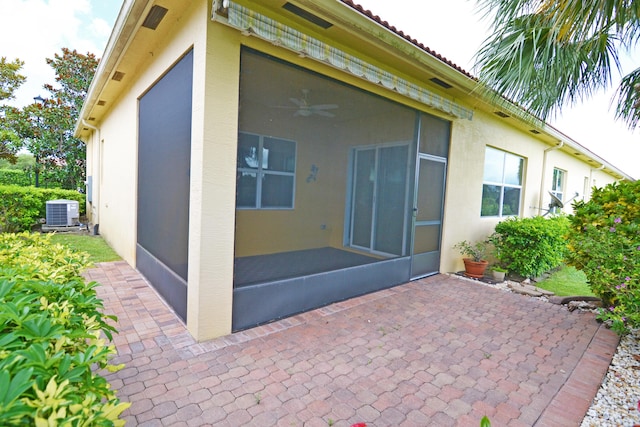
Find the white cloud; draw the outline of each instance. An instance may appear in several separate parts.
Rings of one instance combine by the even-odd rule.
[[[36,95],[48,96],[43,87],[44,83],[55,84],[55,72],[46,62],[46,58],[53,58],[64,46],[82,53],[91,52],[100,55],[108,37],[109,30],[105,32],[105,28],[110,26],[103,20],[93,20],[91,3],[87,0],[13,0],[3,1],[2,8],[3,23],[0,27],[0,38],[3,42],[0,48],[0,55],[12,60],[18,58],[26,63],[20,72],[28,78],[16,93],[16,98],[11,104],[21,107],[32,102]],[[97,21],[95,25],[88,24]]]
[[[112,29],[112,25],[103,19],[99,18],[94,18],[91,25],[92,30],[96,37],[103,39],[108,39],[111,33]]]

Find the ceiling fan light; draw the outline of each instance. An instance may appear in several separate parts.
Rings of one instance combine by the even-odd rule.
[[[303,108],[302,108],[298,110],[293,114],[296,116],[308,117],[312,115],[313,113],[311,110]]]

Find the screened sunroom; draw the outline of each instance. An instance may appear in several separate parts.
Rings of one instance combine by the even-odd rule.
[[[238,135],[233,328],[238,330],[435,273],[438,269],[447,159],[450,135],[450,122],[405,106],[357,88],[244,47],[241,54],[240,99]]]

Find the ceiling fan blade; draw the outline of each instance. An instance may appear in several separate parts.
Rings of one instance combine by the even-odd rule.
[[[302,99],[293,98],[289,98],[290,101],[298,107],[302,107],[307,105],[307,103]]]
[[[309,107],[315,110],[326,110],[339,108],[337,104],[319,104],[317,105],[312,105]]]
[[[313,114],[314,114],[326,117],[335,117],[335,114],[329,112],[324,110],[313,110]]]

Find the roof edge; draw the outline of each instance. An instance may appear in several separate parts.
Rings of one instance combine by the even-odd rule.
[[[74,136],[80,137],[84,127],[83,122],[88,114],[96,105],[100,94],[108,82],[109,77],[115,69],[135,33],[137,29],[137,23],[143,15],[143,13],[153,2],[153,0],[124,0],[110,36],[93,78],[87,92],[87,96],[84,101],[74,128]]]

